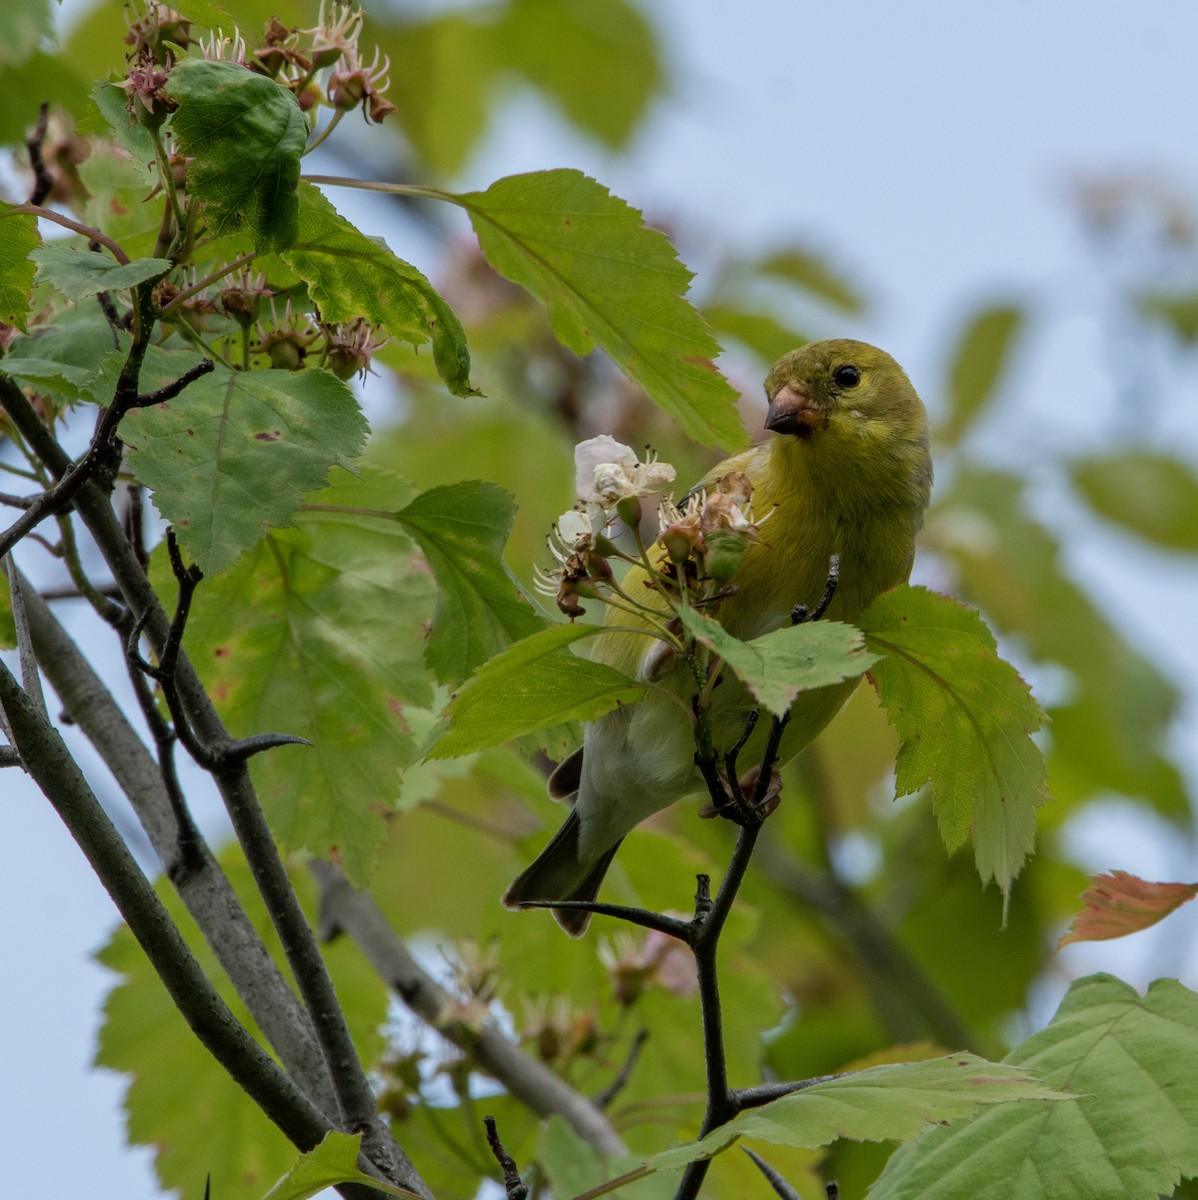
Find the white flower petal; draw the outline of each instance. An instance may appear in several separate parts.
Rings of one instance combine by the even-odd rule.
[[[590,501],[597,499],[594,490],[594,473],[599,466],[611,464],[627,469],[637,467],[637,456],[631,448],[617,441],[609,435],[603,434],[580,443],[575,448],[576,494],[581,500]]]
[[[592,526],[590,518],[584,513],[572,508],[560,516],[556,523],[556,529],[561,542],[571,550],[577,549],[579,540],[585,538],[589,541],[592,535]]]

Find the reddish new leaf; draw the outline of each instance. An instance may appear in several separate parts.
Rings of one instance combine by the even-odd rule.
[[[1058,949],[1072,942],[1113,939],[1146,929],[1158,922],[1198,894],[1198,884],[1148,882],[1127,872],[1118,870],[1107,874],[1095,876],[1091,887],[1082,894],[1083,908],[1058,944]]]

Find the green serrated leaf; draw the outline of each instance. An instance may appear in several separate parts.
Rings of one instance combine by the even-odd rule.
[[[122,926],[98,955],[100,962],[119,977],[107,999],[97,1043],[96,1064],[122,1073],[129,1079],[124,1104],[129,1142],[153,1149],[155,1170],[164,1189],[202,1196],[204,1178],[210,1178],[211,1195],[226,1200],[259,1200],[271,1181],[281,1177],[295,1161],[294,1148],[193,1035],[132,935]],[[355,1044],[367,1062],[382,1049],[381,1028],[388,1006],[386,986],[346,938],[322,950],[339,994],[352,999],[344,1006]],[[223,972],[213,952],[194,925],[170,884],[163,877],[156,886],[160,896],[203,968],[237,1018],[257,1035],[254,1023]],[[259,934],[284,972],[286,967],[276,934],[237,848],[221,854],[221,864]],[[311,919],[315,921],[315,886],[306,872],[300,870],[292,881]]]
[[[93,400],[104,403],[111,399],[124,350],[129,346],[130,336],[124,332],[116,333],[95,305],[67,309],[57,314],[53,325],[39,327],[28,337],[16,338],[3,362],[3,368],[12,375],[26,379],[29,384],[64,401]]]
[[[958,473],[947,494],[941,497],[929,530],[939,551],[952,559],[964,596],[984,610],[1002,632],[1017,635],[1036,660],[1063,665],[1074,685],[1052,709],[1050,776],[1054,794],[1066,809],[1100,794],[1116,793],[1146,800],[1187,832],[1193,819],[1187,789],[1167,751],[1167,736],[1180,703],[1176,686],[1121,633],[1069,576],[1056,538],[1030,517],[1023,482],[1011,474],[967,469]]]
[[[664,79],[653,29],[641,10],[621,0],[513,0],[495,32],[509,65],[524,74],[530,83],[552,97],[575,125],[592,134],[613,150],[625,147]],[[595,88],[594,80],[619,77],[619,88]]]
[[[845,313],[856,314],[864,310],[865,302],[860,293],[840,275],[832,270],[824,260],[803,246],[791,246],[772,253],[761,260],[757,268],[762,274],[780,279],[795,285]]]
[[[1132,987],[1108,975],[1096,975],[1074,982],[1049,1026],[1014,1049],[1004,1061],[1032,1071],[1046,1085],[1069,1089],[1077,1098],[1066,1104],[1030,1103],[987,1110],[967,1122],[930,1130],[895,1154],[869,1194],[869,1200],[1071,1200],[1151,1200],[1171,1192],[1180,1177],[1198,1175],[1198,996],[1174,980],[1157,980],[1142,998]]]
[[[352,321],[362,316],[394,337],[417,346],[431,340],[435,365],[446,386],[457,395],[471,395],[469,354],[464,333],[455,314],[422,273],[393,254],[384,243],[366,236],[342,217],[318,189],[305,182],[299,191],[299,227],[295,242],[281,257],[306,281],[325,321]]]
[[[121,435],[129,450],[129,462],[139,479],[153,490],[155,507],[174,525],[179,539],[206,574],[217,574],[262,538],[267,529],[291,526],[302,493],[324,485],[330,466],[345,463],[361,452],[368,428],[350,388],[331,373],[315,368],[299,372],[276,370],[237,372],[219,366],[173,400],[129,413],[121,423]],[[196,356],[181,352],[173,355],[176,376],[197,360]]]
[[[948,420],[937,425],[937,434],[949,444],[957,442],[994,392],[1006,368],[1024,323],[1023,310],[1009,305],[1001,305],[983,310],[974,317],[961,336],[950,368],[948,384],[949,413]]]
[[[172,68],[166,87],[167,94],[179,104],[170,121],[181,152],[192,159],[187,168],[188,185],[193,197],[203,205],[212,233],[219,235],[242,231],[250,233],[261,251],[284,250],[294,242],[298,227],[297,183],[309,129],[293,92],[269,79],[230,62],[187,60]]]
[[[545,620],[525,598],[502,559],[502,550],[510,530],[515,508],[510,495],[496,485],[475,481],[430,488],[394,516],[418,540],[437,581],[439,597],[425,654],[430,668],[440,681],[455,684],[508,645],[545,627]]]
[[[1198,479],[1192,466],[1177,458],[1145,451],[1134,451],[1124,454],[1096,457],[1075,461],[1071,467],[1072,479],[1094,509],[1107,519],[1161,546],[1188,552],[1198,551]]]
[[[12,206],[0,202],[0,320],[24,332],[36,267],[29,255],[41,245],[36,218],[28,214],[13,214]]]
[[[488,260],[501,274],[528,290],[546,305],[554,333],[563,344],[581,356],[597,345],[695,440],[736,450],[748,442],[735,408],[736,394],[711,361],[720,350],[699,314],[682,297],[692,278],[663,234],[644,226],[642,214],[577,170],[553,170],[503,178],[484,191],[463,194],[433,193],[467,210]]]
[[[471,753],[568,720],[589,721],[622,703],[631,703],[643,697],[645,686],[608,666],[577,657],[566,650],[574,642],[603,632],[602,626],[575,625],[553,625],[519,641],[478,668],[445,711],[451,725],[433,745],[429,758],[449,758]]]
[[[880,596],[858,621],[870,650],[885,656],[870,671],[880,697],[901,740],[897,766],[896,795],[912,794],[927,783],[945,845],[952,852],[973,836],[976,865],[983,882],[997,881],[1005,897],[1035,841],[1035,808],[1049,799],[1043,755],[1029,735],[1040,727],[1044,716],[1023,680],[997,653],[995,640],[977,612],[950,598],[905,585]]]
[[[326,1189],[342,1183],[356,1183],[366,1185],[377,1192],[407,1200],[414,1194],[361,1172],[357,1164],[362,1134],[348,1134],[333,1130],[328,1133],[316,1148],[301,1155],[285,1176],[272,1187],[262,1200],[308,1200]]]
[[[96,109],[118,141],[133,157],[135,161],[143,166],[155,162],[156,154],[153,138],[149,131],[135,120],[129,110],[129,96],[119,84],[99,80],[94,86],[91,97]]]
[[[123,264],[115,262],[107,253],[90,251],[54,244],[43,246],[30,255],[37,266],[37,282],[49,283],[69,299],[76,301],[93,296],[103,291],[116,291],[161,277],[173,268],[169,260],[157,258],[141,258]]]
[[[96,375],[94,370],[45,359],[22,356],[12,356],[3,360],[2,367],[5,372],[25,384],[50,393],[64,400],[91,399],[91,387]]]
[[[286,848],[338,857],[356,885],[366,883],[400,790],[399,770],[412,759],[416,747],[404,713],[409,706],[428,707],[433,695],[423,663],[422,629],[432,615],[434,584],[419,562],[412,541],[389,514],[411,497],[411,486],[366,467],[360,480],[337,470],[331,487],[307,497],[310,507],[299,516],[297,529],[276,532],[222,575],[205,581],[195,596],[184,643],[219,710],[236,736],[278,731],[307,737],[311,747],[290,747],[257,757],[251,767],[273,830]],[[156,582],[169,607],[176,592],[163,555],[156,555]]]
[[[851,626],[831,621],[820,621],[785,627],[748,642],[741,641],[730,634],[716,621],[688,608],[681,608],[678,615],[689,632],[718,655],[746,685],[756,698],[778,717],[784,715],[800,691],[826,686],[863,674],[877,659],[877,655],[865,651],[861,632]]]
[[[656,1154],[647,1164],[656,1170],[669,1170],[718,1153],[743,1136],[773,1144],[810,1148],[822,1147],[840,1138],[870,1141],[914,1138],[931,1122],[940,1123],[973,1114],[980,1107],[1039,1101],[1038,1107],[1073,1097],[1047,1086],[1024,1068],[991,1062],[972,1054],[962,1053],[924,1061],[871,1067],[816,1084],[763,1106],[746,1111],[697,1142]]]

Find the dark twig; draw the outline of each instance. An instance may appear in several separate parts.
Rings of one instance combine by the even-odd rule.
[[[647,1030],[641,1029],[637,1033],[623,1064],[615,1077],[593,1100],[600,1109],[607,1109],[630,1080],[633,1072],[649,1035]]]
[[[204,576],[197,564],[187,565],[183,562],[176,535],[173,527],[167,529],[166,540],[169,560],[178,586],[176,609],[169,628],[166,642],[161,652],[158,669],[160,676],[171,677],[175,676],[184,631],[195,591]]]
[[[769,1164],[759,1155],[748,1147],[742,1147],[767,1180],[780,1200],[802,1200],[800,1194]]]
[[[177,687],[196,741],[224,764],[211,770],[312,1021],[343,1115],[342,1129],[364,1133],[364,1150],[369,1160],[386,1177],[426,1195],[428,1189],[378,1117],[374,1096],[359,1060],[323,959],[281,860],[243,760],[223,753],[234,744],[184,652],[179,657]],[[95,539],[132,612],[141,615],[148,638],[160,651],[168,636],[170,624],[112,508],[110,496],[85,477],[77,491],[76,508]],[[71,461],[42,423],[21,390],[0,373],[0,399],[29,445],[51,472],[61,477],[71,471]]]
[[[558,901],[529,904],[529,907],[570,908],[616,917],[685,941],[694,955],[698,978],[707,1080],[707,1103],[700,1138],[732,1119],[738,1112],[810,1085],[810,1081],[780,1086],[782,1090],[731,1090],[728,1082],[717,966],[719,939],[747,869],[764,821],[776,805],[779,784],[775,768],[789,713],[773,720],[750,796],[746,797],[736,771],[737,757],[755,729],[760,714],[753,712],[735,745],[723,756],[724,776],[720,775],[717,756],[704,730],[697,696],[692,702],[696,718],[696,765],[708,786],[710,801],[702,815],[727,815],[739,825],[737,841],[719,890],[713,899],[707,875],[698,876],[693,919],[685,921],[633,907],[594,902]],[[832,555],[825,590],[814,610],[797,604],[790,615],[795,625],[820,618],[827,612],[839,581],[839,555]],[[707,1159],[690,1163],[683,1173],[673,1200],[695,1200],[710,1165]],[[794,1193],[778,1191],[785,1198]]]
[[[89,596],[76,587],[72,586],[61,586],[42,589],[39,593],[40,597],[47,602],[65,600],[90,600]],[[121,595],[119,588],[112,584],[106,584],[95,588],[96,593],[110,599],[120,599]]]
[[[97,302],[109,326],[114,348],[120,350],[120,333],[129,331],[129,315],[123,316],[119,313],[109,293],[104,290],[96,294]]]
[[[328,1131],[329,1123],[242,1027],[213,988],[105,813],[55,729],[49,726],[5,666],[0,663],[0,701],[27,769],[47,796],[96,871],[172,996],[173,1001],[198,1037],[279,1128],[302,1150],[312,1149]]]
[[[568,909],[615,917],[643,927],[655,930],[689,943],[691,922],[630,906],[584,901],[522,901],[521,908]]]
[[[498,1135],[496,1122],[493,1117],[487,1115],[484,1119],[487,1143],[503,1172],[503,1179],[507,1200],[527,1200],[529,1189],[522,1181],[515,1163],[504,1147]]]
[[[739,754],[755,729],[760,717],[760,710],[755,709],[750,713],[740,737],[731,750],[726,753],[724,761],[726,778],[730,781],[738,780],[737,765],[737,759]]]
[[[43,149],[48,127],[49,102],[43,101],[39,108],[38,120],[26,143],[34,178],[34,186],[28,202],[39,207],[51,193],[54,182],[44,160]]]
[[[66,509],[86,482],[112,468],[119,453],[116,441],[117,426],[126,413],[137,407],[159,402],[157,398],[167,388],[143,397],[137,393],[137,381],[153,322],[150,310],[149,288],[142,284],[138,291],[141,319],[140,336],[134,340],[120,375],[113,400],[101,413],[88,449],[79,461],[63,471],[56,471],[54,463],[46,462],[60,477],[55,485],[38,497],[0,537],[0,555],[6,553],[46,518]],[[169,386],[181,388],[214,369],[214,363],[206,358]],[[11,412],[12,405],[6,393],[4,403]]]
[[[806,1089],[815,1085],[833,1081],[844,1076],[839,1073],[799,1080],[760,1085],[750,1088],[733,1090],[731,1097],[735,1107],[738,1112],[764,1105],[773,1101]]]
[[[792,625],[818,620],[823,617],[831,603],[839,584],[840,566],[840,557],[837,552],[831,556],[829,563],[829,572],[823,593],[814,610],[809,613],[805,605],[796,605],[791,614]]]
[[[166,865],[168,876],[176,886],[205,864],[200,834],[188,807],[178,778],[174,753],[177,738],[171,726],[164,718],[154,698],[143,671],[127,657],[128,672],[135,694],[156,746],[158,767],[164,790],[176,824],[175,854]]]
[[[125,533],[136,554],[139,563],[144,570],[148,569],[149,554],[145,539],[144,516],[144,490],[141,484],[134,481],[127,485],[128,506],[124,516]]]
[[[259,1028],[263,1030],[289,1074],[331,1120],[337,1111],[337,1101],[307,1013],[246,915],[222,871],[201,839],[199,871],[179,869],[178,820],[164,788],[160,768],[107,688],[39,595],[25,588],[29,621],[41,669],[59,696],[68,719],[89,739],[123,791],[183,902],[208,941]],[[141,674],[134,671],[154,712],[165,725]]]
[[[133,408],[148,407],[171,400],[177,396],[193,382],[215,369],[215,362],[210,359],[202,359],[200,362],[181,375],[176,380],[153,392],[139,395],[128,407]]]

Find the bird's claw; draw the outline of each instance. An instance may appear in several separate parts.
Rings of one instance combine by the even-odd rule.
[[[723,817],[740,826],[760,824],[777,808],[781,798],[782,779],[777,771],[772,772],[767,786],[759,798],[756,794],[759,780],[759,768],[752,768],[741,776],[734,787],[724,782],[724,799],[718,803],[712,799],[702,806],[699,812],[701,818]]]

